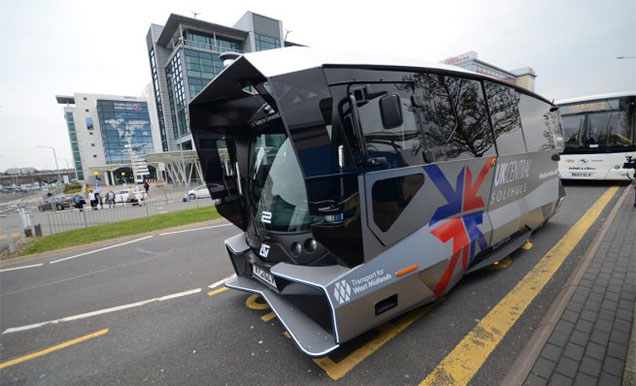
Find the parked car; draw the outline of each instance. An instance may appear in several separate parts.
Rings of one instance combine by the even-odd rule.
[[[207,185],[200,185],[200,186],[188,191],[188,198],[191,200],[202,198],[210,198],[211,196],[209,191]]]
[[[115,203],[127,203],[131,201],[128,199],[130,191],[131,192],[133,192],[138,201],[143,201],[146,197],[146,193],[142,191],[136,191],[133,189],[128,189],[126,190],[119,190],[114,192],[115,194]]]
[[[48,210],[63,210],[67,208],[71,208],[73,201],[73,197],[70,195],[66,195],[60,194],[62,195],[58,195],[46,198],[43,203],[38,206],[38,208],[41,212]]]

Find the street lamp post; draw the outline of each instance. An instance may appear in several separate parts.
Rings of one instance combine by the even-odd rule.
[[[57,183],[59,184],[61,179],[59,171],[58,160],[57,156],[56,155],[56,151],[54,147],[42,145],[38,145],[37,147],[44,148],[48,148],[52,150],[53,152],[57,174]]]

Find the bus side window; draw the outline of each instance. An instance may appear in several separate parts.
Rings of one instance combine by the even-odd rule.
[[[497,147],[499,155],[520,154],[526,152],[518,107],[519,99],[519,95],[513,88],[489,81],[484,81],[485,88],[492,121],[492,125],[496,140]]]
[[[458,77],[422,73],[416,75],[416,94],[421,95],[422,102],[422,124],[427,148],[434,156],[435,162],[467,159],[486,156],[495,155],[495,148],[482,88],[479,81]]]
[[[519,108],[522,126],[528,152],[533,152],[549,150],[556,148],[555,137],[558,128],[558,116],[556,112],[550,112],[551,105],[535,98],[524,94],[520,94]]]
[[[358,106],[360,114],[360,121],[364,136],[364,141],[369,158],[381,158],[386,160],[386,167],[393,168],[424,165],[422,135],[417,124],[410,96],[412,94],[407,83],[383,83],[367,85],[364,89],[366,94],[366,100]],[[399,95],[403,121],[401,126],[388,129],[384,128],[382,122],[379,102],[382,97],[391,94]]]

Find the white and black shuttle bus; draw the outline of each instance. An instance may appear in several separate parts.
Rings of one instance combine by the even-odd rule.
[[[563,124],[565,147],[559,166],[559,174],[562,179],[595,180],[630,180],[634,178],[635,169],[625,167],[630,158],[636,158],[636,91],[567,99],[556,102],[559,106]]]
[[[556,212],[565,195],[556,171],[563,142],[558,108],[540,96],[489,77],[441,64],[376,57],[336,55],[307,48],[296,47],[245,54],[225,69],[189,104],[191,127],[203,171],[220,214],[240,228],[242,232],[224,242],[237,276],[224,284],[230,288],[261,294],[304,352],[313,356],[323,355],[377,325],[444,295],[467,273],[489,265],[517,249]]]

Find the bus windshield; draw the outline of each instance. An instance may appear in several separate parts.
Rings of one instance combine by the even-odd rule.
[[[268,123],[267,127],[261,130],[251,139],[249,157],[249,203],[252,215],[257,226],[266,230],[285,232],[295,232],[307,230],[311,224],[320,219],[309,214],[308,203],[304,180],[300,166],[291,143],[285,132],[282,122],[279,118]]]
[[[589,152],[599,151],[603,152],[612,151],[626,151],[636,147],[634,130],[636,97],[625,97],[593,103],[587,102],[575,105],[566,105],[562,107],[562,119],[565,138],[565,146],[566,152],[576,150],[585,150]]]

